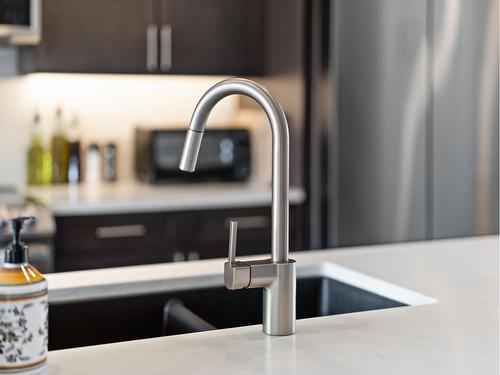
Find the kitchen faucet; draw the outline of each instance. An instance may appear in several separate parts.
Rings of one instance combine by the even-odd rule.
[[[224,97],[235,94],[245,95],[255,100],[265,111],[269,120],[272,132],[272,236],[271,259],[240,261],[235,261],[237,230],[237,222],[230,221],[229,251],[228,260],[224,265],[224,279],[226,287],[232,290],[248,288],[263,288],[263,332],[269,335],[290,335],[295,333],[296,276],[295,261],[288,258],[289,248],[289,138],[287,121],[282,107],[266,88],[250,80],[238,78],[230,78],[215,85],[204,94],[194,110],[186,136],[179,169],[194,172],[207,119],[214,106]]]

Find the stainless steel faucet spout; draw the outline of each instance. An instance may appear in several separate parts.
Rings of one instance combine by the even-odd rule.
[[[187,133],[179,167],[184,171],[194,172],[207,119],[214,106],[224,97],[235,94],[244,95],[254,99],[266,112],[272,131],[272,234],[271,259],[242,262],[235,261],[237,222],[231,222],[230,233],[229,259],[224,266],[224,279],[226,287],[233,290],[247,288],[263,288],[263,331],[270,335],[289,335],[295,333],[295,311],[296,279],[295,262],[288,258],[289,250],[289,138],[287,121],[282,107],[267,89],[250,80],[238,78],[231,78],[218,83],[207,91],[200,100],[193,113]]]
[[[289,215],[289,137],[287,121],[282,107],[266,88],[250,80],[238,78],[232,78],[223,81],[210,88],[203,96],[194,110],[187,133],[180,164],[180,169],[190,172],[194,171],[204,131],[208,117],[213,108],[220,100],[229,95],[238,94],[247,96],[259,103],[266,113],[272,130],[273,143],[272,174],[273,178],[272,187],[272,260],[277,263],[288,261]]]

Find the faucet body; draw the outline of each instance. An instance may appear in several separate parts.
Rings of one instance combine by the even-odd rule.
[[[271,259],[242,262],[235,261],[237,223],[231,222],[229,261],[225,263],[224,274],[225,284],[228,289],[257,288],[264,288],[263,321],[263,330],[268,335],[289,335],[295,333],[295,296],[296,280],[295,261],[288,259],[289,247],[289,138],[287,121],[282,107],[267,89],[252,81],[239,78],[232,78],[223,81],[210,88],[200,100],[194,111],[187,133],[179,168],[190,172],[194,171],[206,123],[212,109],[224,97],[235,94],[245,95],[255,100],[266,112],[272,131],[272,232]]]

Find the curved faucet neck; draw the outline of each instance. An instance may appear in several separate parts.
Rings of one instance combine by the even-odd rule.
[[[282,107],[266,88],[250,80],[238,78],[231,78],[218,83],[207,91],[200,100],[195,109],[191,119],[180,164],[182,170],[193,171],[196,163],[203,133],[210,113],[216,104],[225,97],[234,94],[245,95],[255,100],[266,112],[272,131],[272,254],[272,262],[277,263],[283,263],[288,261],[289,245],[289,138],[287,121]]]

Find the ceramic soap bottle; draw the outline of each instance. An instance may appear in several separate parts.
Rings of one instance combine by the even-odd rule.
[[[5,250],[5,262],[0,270],[0,373],[13,372],[27,374],[44,372],[47,356],[48,346],[48,301],[47,282],[40,272],[28,263],[28,247],[20,241],[20,233],[25,222],[35,218],[27,217],[20,217],[10,220],[13,234],[12,242]]]

